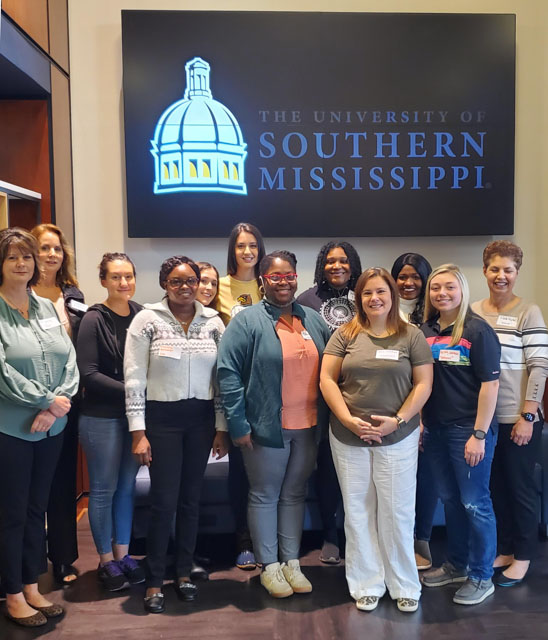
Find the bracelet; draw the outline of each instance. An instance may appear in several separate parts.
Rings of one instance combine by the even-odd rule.
[[[393,417],[396,419],[397,423],[397,429],[401,428],[405,423],[405,420],[398,414],[397,414]]]

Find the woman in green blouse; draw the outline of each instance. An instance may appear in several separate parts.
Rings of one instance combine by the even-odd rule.
[[[35,295],[30,288],[40,277],[37,262],[38,247],[34,237],[21,229],[13,228],[0,231],[0,546],[0,573],[6,594],[6,616],[22,626],[41,626],[47,622],[47,618],[61,615],[64,608],[49,601],[39,593],[37,583],[38,575],[46,570],[44,515],[47,507],[51,483],[62,445],[66,417],[71,405],[70,398],[78,391],[78,375],[74,348],[51,302]]]

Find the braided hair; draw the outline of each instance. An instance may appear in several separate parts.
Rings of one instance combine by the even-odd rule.
[[[328,290],[330,287],[325,277],[325,269],[328,254],[332,249],[341,248],[347,256],[350,268],[350,278],[348,284],[349,289],[353,291],[357,281],[362,272],[361,261],[356,249],[349,243],[345,241],[336,242],[330,241],[321,247],[317,257],[314,278],[314,283],[318,285],[318,289]]]

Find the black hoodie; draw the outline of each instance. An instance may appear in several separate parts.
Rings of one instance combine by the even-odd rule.
[[[81,322],[78,335],[77,348],[77,358],[83,390],[82,394],[81,413],[89,416],[107,418],[125,418],[125,397],[123,363],[123,354],[120,348],[120,338],[116,333],[115,324],[105,305],[97,304],[90,307]],[[130,300],[130,321],[143,307]]]

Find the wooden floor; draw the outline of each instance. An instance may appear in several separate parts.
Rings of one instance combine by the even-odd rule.
[[[348,594],[343,567],[323,567],[317,559],[318,549],[307,552],[302,562],[314,586],[313,593],[280,600],[271,599],[259,584],[258,571],[247,573],[228,567],[231,556],[223,547],[223,539],[217,541],[211,555],[216,558],[210,581],[200,584],[199,598],[193,603],[179,603],[170,585],[165,584],[166,612],[161,615],[146,615],[141,605],[145,587],[139,586],[117,594],[105,594],[98,585],[96,575],[97,562],[86,514],[79,522],[80,569],[83,574],[73,587],[58,590],[47,575],[41,582],[41,590],[66,607],[66,615],[35,631],[20,628],[0,615],[0,640],[24,640],[41,637],[51,640],[125,640],[198,638],[202,640],[270,640],[322,640],[326,639],[403,640],[427,639],[440,640],[510,639],[543,640],[548,639],[548,541],[541,541],[541,556],[522,585],[509,589],[498,588],[495,595],[479,606],[467,607],[454,605],[451,600],[455,588],[424,589],[419,611],[414,614],[401,614],[386,595],[375,612],[358,612]],[[434,541],[435,560],[441,560],[443,540]]]

